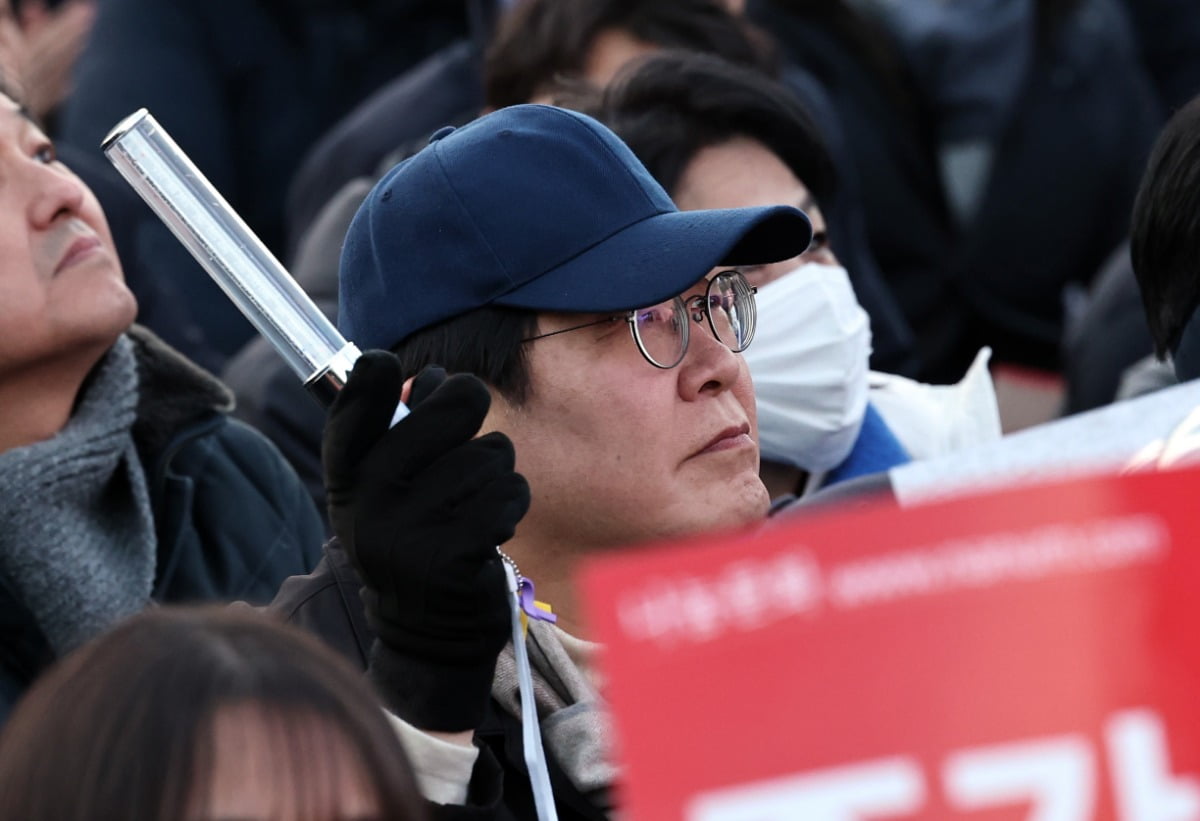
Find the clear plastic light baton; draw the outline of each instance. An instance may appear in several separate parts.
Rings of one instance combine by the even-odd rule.
[[[147,111],[142,108],[119,123],[104,140],[101,147],[109,160],[256,328],[270,342],[311,392],[326,406],[343,385],[360,352],[354,344],[345,340],[286,270]],[[408,413],[400,403],[393,424]]]
[[[101,143],[109,160],[256,328],[271,343],[314,396],[326,406],[344,385],[360,351],[351,341],[347,341],[146,109],[141,109],[118,123]],[[516,575],[509,559],[504,564],[512,606],[513,638],[520,688],[525,759],[529,769],[539,821],[557,821],[539,729],[521,615],[550,619],[532,605],[532,583]],[[403,403],[398,403],[393,426],[409,412]]]

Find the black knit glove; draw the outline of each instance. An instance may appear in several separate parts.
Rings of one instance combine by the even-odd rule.
[[[329,513],[333,529],[361,576],[367,617],[378,638],[373,647],[369,673],[392,711],[420,729],[453,732],[476,728],[483,717],[498,654],[508,639],[511,625],[503,566],[495,548],[510,538],[530,503],[528,484],[515,470],[512,442],[501,432],[475,438],[490,405],[487,387],[473,375],[447,376],[441,369],[427,368],[415,379],[409,401],[410,415],[388,430],[402,387],[400,363],[390,352],[374,351],[363,354],[330,410],[322,445]]]

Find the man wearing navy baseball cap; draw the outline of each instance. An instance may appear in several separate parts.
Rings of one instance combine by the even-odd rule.
[[[580,620],[570,580],[580,556],[637,542],[748,525],[766,517],[769,497],[759,477],[753,388],[741,354],[756,330],[754,292],[737,268],[795,257],[808,246],[812,229],[802,212],[786,206],[681,213],[628,149],[607,128],[581,114],[546,106],[516,106],[435,136],[428,147],[391,170],[373,189],[348,230],[341,261],[339,325],[366,353],[331,410],[323,446],[331,520],[337,536],[315,576],[289,581],[277,603],[368,668],[412,753],[422,788],[443,817],[479,817],[480,807],[491,807],[498,817],[534,817],[521,751],[518,698],[503,569],[496,545],[554,608],[558,624],[531,620],[527,644],[534,668],[539,712],[560,818],[606,818],[614,767],[606,745],[605,716],[591,677],[593,647]],[[389,419],[401,395],[412,413],[389,430]],[[352,593],[361,582],[363,610]]]

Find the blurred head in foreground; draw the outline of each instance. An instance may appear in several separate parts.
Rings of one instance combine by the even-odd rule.
[[[314,639],[252,613],[217,609],[161,609],[141,613],[63,660],[28,692],[0,736],[0,803],[7,817],[54,820],[91,818],[308,821],[425,818],[403,750],[363,679]]]

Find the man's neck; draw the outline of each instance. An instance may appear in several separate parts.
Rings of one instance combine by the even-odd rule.
[[[574,636],[587,639],[587,632],[582,623],[575,591],[574,576],[578,559],[572,554],[559,550],[545,550],[523,541],[518,537],[502,546],[503,551],[516,562],[523,576],[532,581],[535,586],[535,596],[537,600],[549,605],[557,618],[557,626]]]
[[[53,438],[67,425],[90,367],[78,362],[60,362],[51,366],[0,375],[0,453]]]

